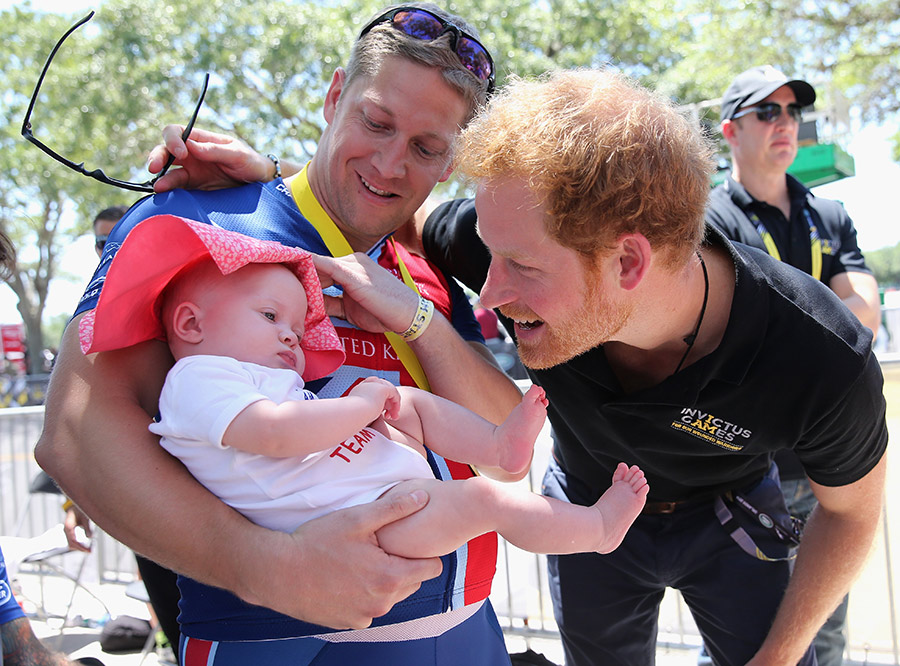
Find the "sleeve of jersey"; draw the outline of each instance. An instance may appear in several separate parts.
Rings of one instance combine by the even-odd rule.
[[[740,222],[741,218],[746,219],[746,215],[734,202],[722,186],[718,186],[711,192],[705,212],[705,218],[707,225],[719,230],[726,238],[734,242],[750,243]],[[754,237],[759,236],[752,226]]]
[[[182,360],[169,372],[160,397],[160,421],[150,425],[150,430],[156,434],[180,442],[180,446],[192,446],[193,442],[200,446],[210,445],[224,447],[222,440],[226,430],[237,415],[251,404],[267,398],[259,392],[249,374],[238,362],[228,358],[195,356]],[[165,447],[173,454],[180,457],[182,452],[171,449],[172,444]]]
[[[490,254],[478,235],[476,229],[477,216],[473,199],[459,199],[442,204],[432,212],[426,221],[423,231],[423,244],[428,258],[444,272],[453,276],[477,294],[484,285],[490,263]]]
[[[190,192],[183,190],[175,190],[166,193],[149,196],[140,200],[131,207],[111,231],[98,266],[78,304],[73,317],[92,309],[96,306],[110,263],[124,240],[134,226],[151,216],[162,214],[170,214],[208,223],[208,216],[200,208]]]
[[[838,267],[835,272],[860,272],[871,273],[859,248],[857,238],[857,232],[851,218],[842,205],[837,202],[833,202],[838,209],[837,213],[840,217],[841,245],[836,263]]]
[[[888,437],[885,415],[886,404],[883,394],[883,379],[876,355],[870,353],[864,370],[856,380],[848,385],[846,393],[832,405],[830,409],[824,408],[819,419],[811,424],[804,437],[795,450],[809,477],[818,484],[828,486],[847,485],[859,480],[875,467],[885,453]]]
[[[10,584],[2,551],[0,549],[0,625],[3,625],[14,620],[25,616],[24,612],[17,602],[13,595]]]

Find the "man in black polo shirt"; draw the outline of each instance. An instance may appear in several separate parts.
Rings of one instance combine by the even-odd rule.
[[[731,175],[712,192],[706,218],[729,238],[756,247],[820,280],[832,289],[860,320],[876,334],[880,320],[880,305],[876,280],[867,267],[857,244],[854,225],[840,203],[817,197],[786,171],[796,157],[801,109],[812,104],[816,98],[814,90],[806,81],[788,79],[783,73],[767,65],[750,69],[737,76],[723,95],[721,105],[722,131],[732,150],[733,166]],[[793,515],[806,518],[815,504],[815,499],[802,467],[794,454],[787,449],[776,456],[788,509]],[[843,662],[844,637],[847,597],[818,633],[815,644],[819,666],[836,666]]]
[[[820,280],[832,289],[865,326],[877,333],[880,320],[880,305],[877,284],[858,247],[853,223],[841,203],[815,196],[787,171],[797,155],[800,111],[816,100],[815,90],[804,80],[789,80],[784,74],[767,65],[750,69],[737,76],[723,96],[721,104],[722,132],[732,151],[732,174],[711,193],[707,219],[729,238],[758,248]]]
[[[650,482],[651,498],[618,550],[608,555],[583,554],[550,558],[550,583],[568,665],[639,666],[654,663],[659,603],[667,586],[681,589],[716,665],[815,664],[810,642],[862,566],[880,518],[887,438],[880,368],[871,350],[871,335],[825,286],[757,250],[735,245],[703,225],[711,159],[699,132],[664,101],[614,74],[585,71],[553,74],[546,82],[516,82],[500,93],[462,135],[459,166],[479,183],[475,200],[442,204],[426,220],[423,241],[429,256],[480,293],[484,306],[498,308],[516,337],[519,351],[532,379],[546,389],[555,444],[543,492],[584,505],[596,501],[619,459],[642,465]],[[792,531],[771,462],[774,451],[794,448],[811,480],[819,505],[808,523],[792,577],[789,570]]]

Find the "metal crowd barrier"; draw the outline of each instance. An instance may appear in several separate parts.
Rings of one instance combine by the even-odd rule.
[[[30,494],[29,489],[40,469],[34,459],[33,450],[43,426],[44,406],[0,408],[0,536],[29,538],[38,537],[64,520],[62,505],[65,497],[52,493]],[[92,552],[88,560],[96,582],[127,582],[133,579],[136,567],[131,551],[95,527]]]
[[[851,592],[848,625],[848,664],[900,664],[890,528],[894,494],[900,492],[900,483],[892,483],[889,469],[885,509],[874,549],[865,570]],[[42,406],[0,409],[0,536],[11,536],[21,523],[21,536],[36,537],[63,520],[60,495],[33,497],[24,521],[21,516],[29,497],[29,486],[39,469],[33,458],[33,449],[42,428],[44,411]],[[546,558],[521,551],[500,539],[497,573],[491,598],[505,632],[516,637],[559,638],[547,589]],[[685,606],[677,594],[670,590],[663,602],[660,616],[658,645],[676,648],[692,648],[700,645],[699,634]],[[135,571],[134,560],[130,550],[97,529],[92,556],[98,582],[129,582]],[[545,427],[536,447],[534,464],[528,478],[519,483],[538,491],[550,449],[549,427]],[[886,378],[885,393],[896,392],[896,401],[900,405],[900,357],[888,353],[882,363]],[[889,420],[889,427],[900,428],[900,416],[895,423]]]

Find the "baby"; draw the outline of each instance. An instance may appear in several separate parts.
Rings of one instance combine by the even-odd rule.
[[[164,333],[177,364],[169,372],[160,399],[160,421],[149,426],[167,450],[182,460],[193,475],[221,499],[260,525],[285,531],[332,511],[421,487],[431,498],[423,510],[381,528],[376,535],[383,551],[412,559],[445,555],[479,534],[495,530],[520,549],[541,553],[609,552],[617,547],[643,506],[649,488],[641,470],[619,463],[610,487],[592,507],[572,505],[483,477],[451,481],[437,481],[429,465],[426,447],[447,458],[470,464],[495,479],[516,480],[528,473],[534,445],[547,413],[543,389],[533,385],[504,423],[497,427],[469,410],[430,393],[372,377],[360,381],[339,398],[318,400],[303,384],[332,373],[344,360],[340,341],[324,310],[321,288],[309,253],[173,217],[143,221],[131,232],[114,259],[97,307],[82,323],[82,347],[85,352],[116,348]],[[162,236],[172,246],[195,245],[182,271],[166,270],[147,281],[133,264],[144,262],[149,241]],[[149,298],[158,305],[137,318],[146,330],[124,337],[112,330],[123,325],[122,310],[133,311]],[[137,290],[120,283],[141,283]]]

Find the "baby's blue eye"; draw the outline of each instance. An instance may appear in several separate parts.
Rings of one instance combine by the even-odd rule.
[[[275,313],[271,312],[263,312],[264,316],[268,319],[272,321],[275,321]]]

